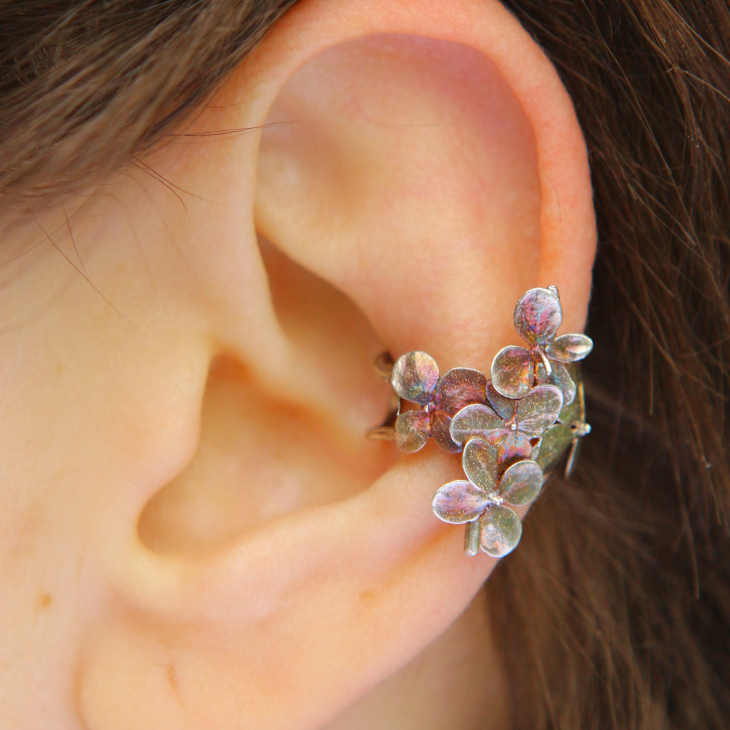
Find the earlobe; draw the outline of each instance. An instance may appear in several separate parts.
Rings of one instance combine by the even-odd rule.
[[[190,148],[175,170],[178,186],[194,190],[196,178],[206,180],[217,206],[198,205],[191,215],[196,230],[235,230],[234,222],[254,217],[259,233],[288,257],[350,297],[393,353],[424,348],[445,368],[458,365],[487,369],[498,348],[516,341],[511,317],[515,301],[532,286],[556,284],[563,295],[565,331],[581,330],[587,309],[595,238],[587,157],[573,108],[551,64],[514,18],[497,2],[349,3],[324,0],[301,3],[266,39],[220,93],[204,124],[238,128],[266,125],[259,145],[241,144],[246,155],[206,155],[204,147]],[[123,556],[102,557],[114,608],[88,645],[81,667],[81,709],[89,728],[152,727],[318,728],[359,696],[397,670],[444,631],[466,607],[497,561],[485,556],[464,558],[460,537],[433,518],[430,501],[439,485],[459,477],[459,463],[429,449],[389,469],[366,491],[336,503],[293,512],[244,532],[205,554],[159,554],[140,543],[125,546]],[[210,341],[222,343],[254,373],[275,372],[285,392],[321,392],[327,385],[321,375],[297,371],[296,341],[283,326],[257,342],[286,342],[274,353],[252,348],[227,320],[241,321],[232,297],[223,313],[210,318]],[[255,232],[246,230],[237,244],[255,247]],[[257,191],[235,181],[257,177]],[[112,700],[123,692],[131,698],[125,705]]]

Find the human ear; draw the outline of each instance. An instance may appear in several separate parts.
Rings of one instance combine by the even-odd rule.
[[[497,562],[485,555],[467,559],[461,550],[462,532],[439,524],[430,511],[432,492],[458,473],[458,462],[432,448],[391,465],[366,491],[352,495],[343,481],[342,499],[252,524],[201,550],[182,549],[186,539],[168,540],[162,510],[153,507],[162,489],[194,456],[198,436],[195,423],[210,361],[223,352],[282,401],[336,418],[334,392],[346,399],[350,381],[335,385],[318,368],[301,369],[297,338],[284,326],[268,293],[269,272],[280,270],[280,254],[349,297],[381,340],[395,355],[414,348],[429,351],[445,369],[459,364],[486,370],[498,349],[515,341],[511,312],[520,295],[533,286],[558,285],[568,332],[582,328],[588,305],[595,237],[587,156],[572,105],[552,65],[514,18],[497,2],[340,3],[324,0],[301,3],[279,24],[215,97],[215,107],[184,131],[190,135],[271,125],[260,132],[188,147],[180,158],[163,151],[148,164],[166,166],[177,187],[198,193],[183,217],[172,202],[157,202],[157,214],[167,218],[193,264],[189,297],[202,314],[194,365],[179,393],[180,427],[162,435],[162,448],[173,454],[151,479],[141,479],[105,507],[118,523],[94,561],[104,579],[104,607],[84,642],[79,680],[80,708],[88,727],[316,728],[400,667],[442,633],[462,612]],[[311,357],[338,356],[335,337]],[[261,260],[256,233],[275,249]]]

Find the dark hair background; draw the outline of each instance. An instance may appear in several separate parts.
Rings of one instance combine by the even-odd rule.
[[[507,668],[516,728],[576,730],[687,728],[720,729],[730,724],[730,471],[725,430],[730,358],[728,132],[730,118],[730,7],[725,0],[504,0],[555,63],[575,103],[590,153],[600,236],[588,333],[597,341],[586,369],[591,433],[572,482],[554,480],[528,516],[530,525],[519,551],[502,563],[488,584],[495,631]],[[97,182],[163,141],[216,87],[295,0],[81,0],[0,0],[0,204],[5,210],[33,208]]]

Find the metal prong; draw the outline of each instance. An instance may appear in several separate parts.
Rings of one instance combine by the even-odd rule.
[[[568,480],[571,476],[576,462],[576,457],[578,449],[579,440],[577,438],[572,441],[568,458],[566,463],[565,470],[565,476]]]
[[[549,377],[552,373],[552,367],[548,358],[546,354],[541,347],[536,348],[538,353],[541,358],[543,363],[546,370],[546,375]]]
[[[400,412],[401,404],[400,399],[396,393],[392,393],[388,414],[382,424],[376,427],[369,429],[366,433],[366,437],[370,440],[380,440],[395,441],[395,425]]]
[[[366,433],[367,440],[376,440],[395,441],[395,428],[391,426],[380,426],[369,429]]]
[[[557,286],[553,285],[550,286],[546,288],[553,293],[558,300],[560,300],[560,297],[559,292]]]
[[[477,520],[466,524],[464,547],[465,555],[474,556],[478,554],[480,545],[480,530],[479,521]]]
[[[394,364],[393,356],[387,350],[379,354],[375,359],[374,364],[375,370],[380,377],[386,381],[390,382]]]

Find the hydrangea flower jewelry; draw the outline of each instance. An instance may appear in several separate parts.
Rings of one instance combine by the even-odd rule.
[[[370,431],[369,438],[393,440],[401,451],[412,453],[424,447],[430,437],[448,453],[462,453],[462,464],[466,479],[451,482],[438,489],[432,502],[435,515],[446,523],[466,525],[465,552],[475,556],[480,548],[493,557],[504,557],[516,547],[522,534],[522,524],[511,506],[525,506],[539,495],[545,481],[567,453],[565,473],[569,477],[576,461],[581,439],[591,431],[585,420],[584,390],[578,362],[589,354],[593,346],[591,339],[581,334],[566,334],[555,338],[563,318],[557,287],[530,289],[518,302],[514,315],[515,328],[530,348],[509,346],[499,352],[492,363],[490,380],[476,369],[454,368],[442,376],[434,359],[423,351],[405,353],[396,361],[386,352],[376,360],[376,369],[395,389],[390,415],[383,425]],[[404,400],[416,407],[403,409]]]

